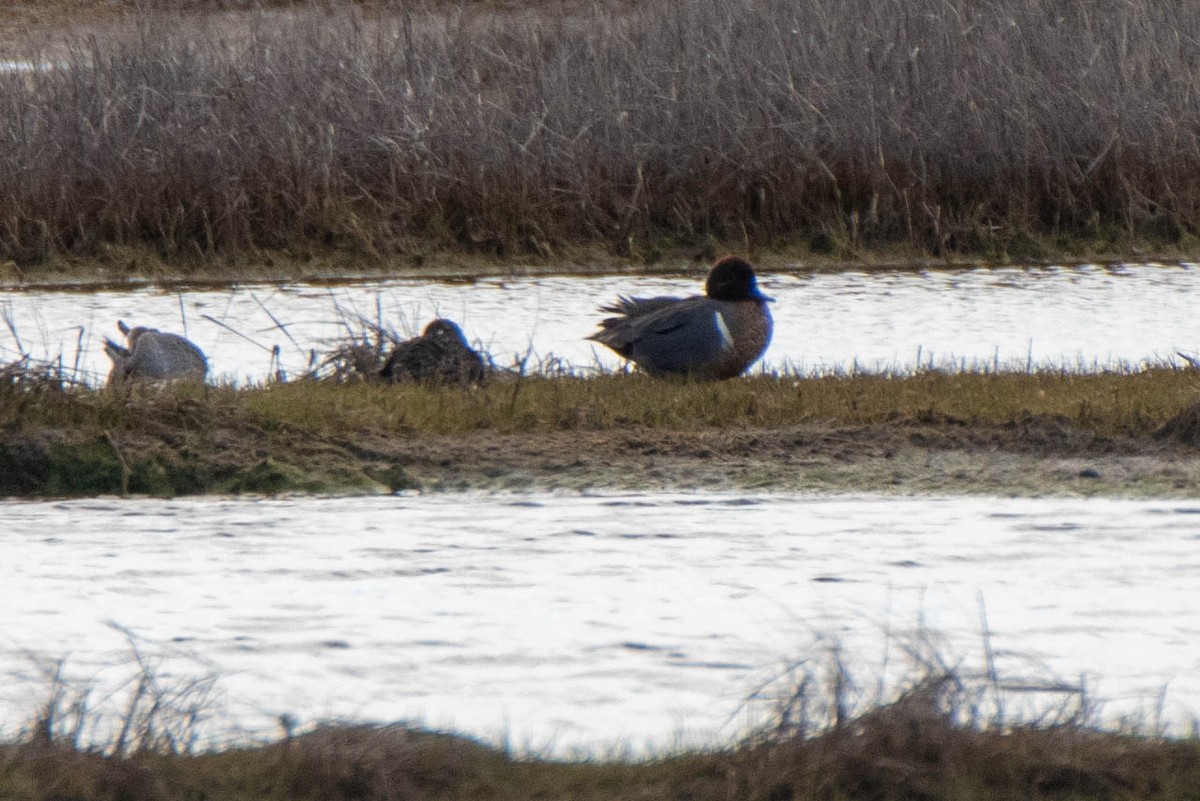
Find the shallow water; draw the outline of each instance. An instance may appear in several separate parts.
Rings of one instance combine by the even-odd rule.
[[[35,664],[65,656],[72,681],[97,684],[91,702],[115,715],[130,671],[128,642],[110,622],[131,631],[164,680],[209,672],[218,675],[222,709],[206,736],[217,739],[275,733],[276,716],[387,721],[407,718],[539,751],[561,753],[728,742],[748,720],[738,709],[754,687],[791,660],[813,655],[821,640],[841,642],[860,678],[871,684],[885,664],[901,670],[904,635],[919,626],[939,637],[941,655],[969,670],[982,666],[984,617],[1004,678],[1086,677],[1092,696],[1107,701],[1106,714],[1151,709],[1164,686],[1168,720],[1200,708],[1200,621],[1193,610],[1200,577],[1200,505],[1170,501],[651,494],[467,495],[366,498],[20,501],[0,502],[0,593],[5,611],[0,666],[0,721],[8,734],[27,718],[47,687]]]
[[[1179,350],[1194,355],[1200,348],[1192,299],[1200,295],[1200,267],[1184,265],[973,270],[918,273],[772,274],[761,276],[765,292],[775,297],[776,334],[761,364],[766,369],[793,369],[806,373],[857,369],[909,371],[918,366],[1024,369],[1043,367],[1094,370],[1170,361]],[[691,294],[701,290],[703,274],[689,277],[568,277],[489,279],[466,283],[434,283],[411,280],[373,281],[340,286],[243,284],[231,289],[102,291],[86,293],[53,291],[9,292],[2,304],[18,335],[0,331],[0,360],[12,360],[22,350],[42,359],[62,357],[68,367],[77,364],[90,382],[102,381],[110,365],[101,348],[105,336],[116,336],[116,319],[187,333],[209,354],[214,379],[255,382],[271,374],[271,348],[279,346],[284,367],[291,375],[304,368],[313,352],[320,358],[351,331],[362,331],[361,319],[380,321],[410,336],[436,315],[450,316],[503,367],[526,355],[531,368],[556,357],[579,369],[616,369],[621,359],[583,338],[595,330],[599,306],[621,295]]]

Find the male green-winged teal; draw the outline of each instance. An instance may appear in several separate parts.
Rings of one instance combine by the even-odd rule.
[[[705,296],[636,298],[623,296],[600,310],[618,315],[600,321],[601,330],[588,337],[605,345],[652,376],[685,375],[704,380],[721,380],[736,377],[761,356],[770,341],[774,324],[766,303],[772,300],[759,290],[753,268],[744,260],[730,256],[719,260],[709,273]]]
[[[206,356],[200,348],[183,336],[140,326],[131,327],[119,319],[117,327],[126,336],[127,346],[123,346],[106,337],[104,348],[113,365],[109,375],[109,385],[116,385],[126,381],[205,381],[208,367]]]
[[[428,323],[421,336],[403,342],[396,346],[380,372],[381,377],[392,382],[422,382],[452,384],[477,385],[485,380],[487,371],[482,357],[470,347],[459,326],[451,320],[439,318]]]

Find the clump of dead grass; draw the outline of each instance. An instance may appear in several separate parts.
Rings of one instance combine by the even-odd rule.
[[[1193,401],[1171,418],[1155,431],[1155,436],[1160,439],[1184,444],[1194,447],[1200,446],[1200,401]]]
[[[209,671],[197,676],[176,674],[165,667],[165,654],[150,648],[131,631],[113,623],[109,625],[126,637],[130,659],[123,678],[100,689],[96,678],[82,679],[69,675],[68,657],[53,659],[30,656],[36,670],[46,685],[45,698],[26,727],[21,739],[31,744],[102,754],[119,760],[137,754],[192,754],[200,741],[202,723],[217,709],[216,676]]]
[[[300,378],[307,380],[327,381],[337,384],[361,382],[381,383],[380,372],[392,349],[405,338],[393,328],[373,322],[363,322],[359,331],[350,334],[332,345],[319,360],[314,359],[312,364]]]
[[[35,360],[28,356],[23,356],[0,366],[0,391],[10,395],[23,394],[42,395],[52,392],[63,392],[77,384],[76,380],[65,371],[61,363],[40,361]]]
[[[775,716],[731,755],[732,777],[736,797],[755,798],[1171,798],[1198,775],[1200,750],[1194,737],[1167,738],[1158,718],[1126,718],[1114,728],[1100,717],[1101,704],[1088,696],[1085,683],[999,671],[985,634],[983,666],[972,671],[962,660],[950,660],[926,639],[915,639],[902,649],[909,662],[896,683],[888,687],[882,677],[857,676],[837,643],[829,644],[793,666],[775,699]]]
[[[46,396],[50,393],[63,393],[69,390],[86,386],[88,382],[81,366],[85,328],[79,327],[73,357],[67,357],[61,349],[54,358],[44,359],[34,357],[24,342],[10,306],[6,305],[0,310],[0,316],[18,353],[18,357],[0,366],[0,392],[14,399]]]

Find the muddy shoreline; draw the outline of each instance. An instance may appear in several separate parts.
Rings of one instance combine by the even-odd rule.
[[[970,426],[955,422],[901,423],[864,426],[808,425],[777,429],[714,429],[687,433],[642,430],[501,435],[490,433],[407,441],[379,440],[366,451],[402,466],[416,489],[463,490],[669,491],[858,492],[901,494],[951,494],[1167,497],[1196,497],[1200,492],[1200,454],[1191,446],[1164,437],[1101,439],[1055,420],[1031,420],[1004,426]]]
[[[678,431],[637,427],[596,431],[472,432],[437,435],[375,431],[329,436],[284,426],[268,430],[250,423],[183,430],[11,431],[0,437],[0,495],[31,498],[108,495],[279,494],[301,493],[342,494],[402,492],[663,491],[815,492],[1021,496],[1200,497],[1200,454],[1191,431],[1181,434],[1167,427],[1147,437],[1105,437],[1050,416],[987,425],[948,420],[909,420],[867,425],[820,423],[774,428],[733,427]]]

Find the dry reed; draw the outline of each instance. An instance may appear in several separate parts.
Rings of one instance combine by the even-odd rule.
[[[1193,63],[1200,38],[1200,6],[1186,2],[995,0],[809,0],[784,4],[758,0],[680,0],[631,6],[613,1],[501,9],[477,4],[320,4],[321,13],[256,18],[240,36],[228,36],[149,9],[139,17],[139,36],[117,43],[77,37],[53,69],[0,75],[0,256],[27,264],[59,254],[98,254],[116,246],[149,245],[171,259],[259,249],[337,248],[374,259],[447,245],[478,253],[551,259],[572,243],[597,243],[624,257],[653,259],[663,244],[708,253],[717,241],[752,250],[797,242],[818,253],[897,246],[935,253],[958,251],[1022,257],[1055,240],[1125,248],[1135,240],[1180,244],[1193,240],[1200,209],[1200,90]]]

